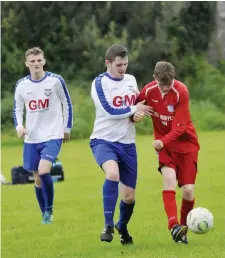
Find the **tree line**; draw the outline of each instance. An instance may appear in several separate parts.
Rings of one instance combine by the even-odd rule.
[[[129,65],[128,72],[135,75],[140,86],[142,87],[151,80],[155,63],[162,59],[172,62],[176,69],[177,78],[187,83],[192,100],[198,102],[207,101],[219,112],[225,111],[225,102],[223,102],[225,95],[224,84],[225,62],[221,60],[218,67],[214,67],[208,63],[207,58],[208,45],[216,28],[216,2],[128,2],[124,1],[118,2],[100,2],[96,1],[90,2],[2,2],[2,22],[1,26],[2,32],[2,89],[1,93],[2,103],[2,129],[12,126],[13,93],[17,80],[28,74],[27,69],[24,65],[24,54],[27,49],[37,45],[44,50],[47,60],[46,69],[62,75],[74,91],[78,88],[85,95],[89,91],[91,82],[97,75],[105,70],[104,61],[105,51],[113,44],[117,43],[126,45],[129,50]]]

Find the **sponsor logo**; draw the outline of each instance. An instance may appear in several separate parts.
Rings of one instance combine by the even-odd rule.
[[[28,102],[28,106],[31,111],[37,111],[48,110],[49,108],[49,99],[43,99],[45,100],[39,99],[37,100],[31,100]]]
[[[136,96],[134,95],[128,96],[130,95],[124,95],[126,96],[121,97],[123,96],[115,96],[113,99],[113,105],[116,107],[126,106],[130,106],[134,104],[136,99]]]

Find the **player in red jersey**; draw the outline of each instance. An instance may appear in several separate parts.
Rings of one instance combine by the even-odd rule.
[[[175,71],[172,64],[164,61],[156,63],[154,71],[154,80],[145,86],[141,91],[136,101],[139,102],[145,100],[147,105],[152,107],[152,118],[154,130],[154,139],[153,146],[157,152],[159,161],[159,171],[163,174],[164,188],[162,193],[164,206],[168,219],[168,227],[175,242],[187,244],[187,231],[186,218],[189,211],[193,209],[194,203],[194,186],[196,177],[198,152],[200,148],[195,129],[190,117],[189,104],[189,95],[187,87],[181,82],[175,79]],[[178,181],[178,186],[182,188],[182,203],[180,213],[180,224],[178,221],[176,199],[176,181]],[[137,119],[134,114],[134,121]]]

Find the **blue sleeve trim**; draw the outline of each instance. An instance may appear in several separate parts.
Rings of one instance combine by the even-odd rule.
[[[16,116],[16,102],[14,99],[14,103],[13,116],[14,126],[17,127],[18,123]]]
[[[14,96],[14,102],[13,115],[13,119],[15,127],[19,124],[18,123],[16,116],[16,106],[15,95],[16,89],[20,82],[21,82],[29,78],[29,76],[25,76],[27,77],[24,77],[17,82],[15,87]]]
[[[61,76],[56,76],[60,81],[63,87],[64,93],[66,97],[68,106],[68,114],[69,112],[68,117],[67,128],[72,128],[73,115],[72,112],[72,104],[70,98],[65,82]]]
[[[101,104],[106,111],[111,115],[120,115],[125,114],[131,112],[131,108],[130,107],[119,109],[118,108],[116,109],[110,106],[107,100],[106,99],[102,86],[102,82],[101,81],[103,77],[102,74],[95,79],[95,86],[97,94]]]

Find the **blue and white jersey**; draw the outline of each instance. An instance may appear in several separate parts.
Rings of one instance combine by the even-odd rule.
[[[64,137],[64,132],[69,133],[73,124],[73,114],[72,103],[65,82],[61,76],[50,72],[46,72],[45,77],[38,81],[33,81],[30,76],[28,76],[18,81],[16,86],[15,93],[14,111],[13,113],[14,123],[17,131],[19,127],[23,126],[23,120],[24,104],[26,109],[26,123],[25,127],[27,130],[27,134],[24,141],[27,143],[38,143],[47,141],[53,139],[60,139]]]
[[[134,105],[136,98],[139,93],[136,80],[134,76],[127,74],[126,73],[122,79],[117,79],[110,77],[109,73],[105,73],[100,75],[93,81],[92,86],[91,95],[93,99],[95,105],[96,111],[96,119],[95,119],[93,132],[90,137],[90,139],[101,139],[113,142],[130,143],[135,143],[135,127],[133,123],[130,118],[137,110],[136,106]]]

